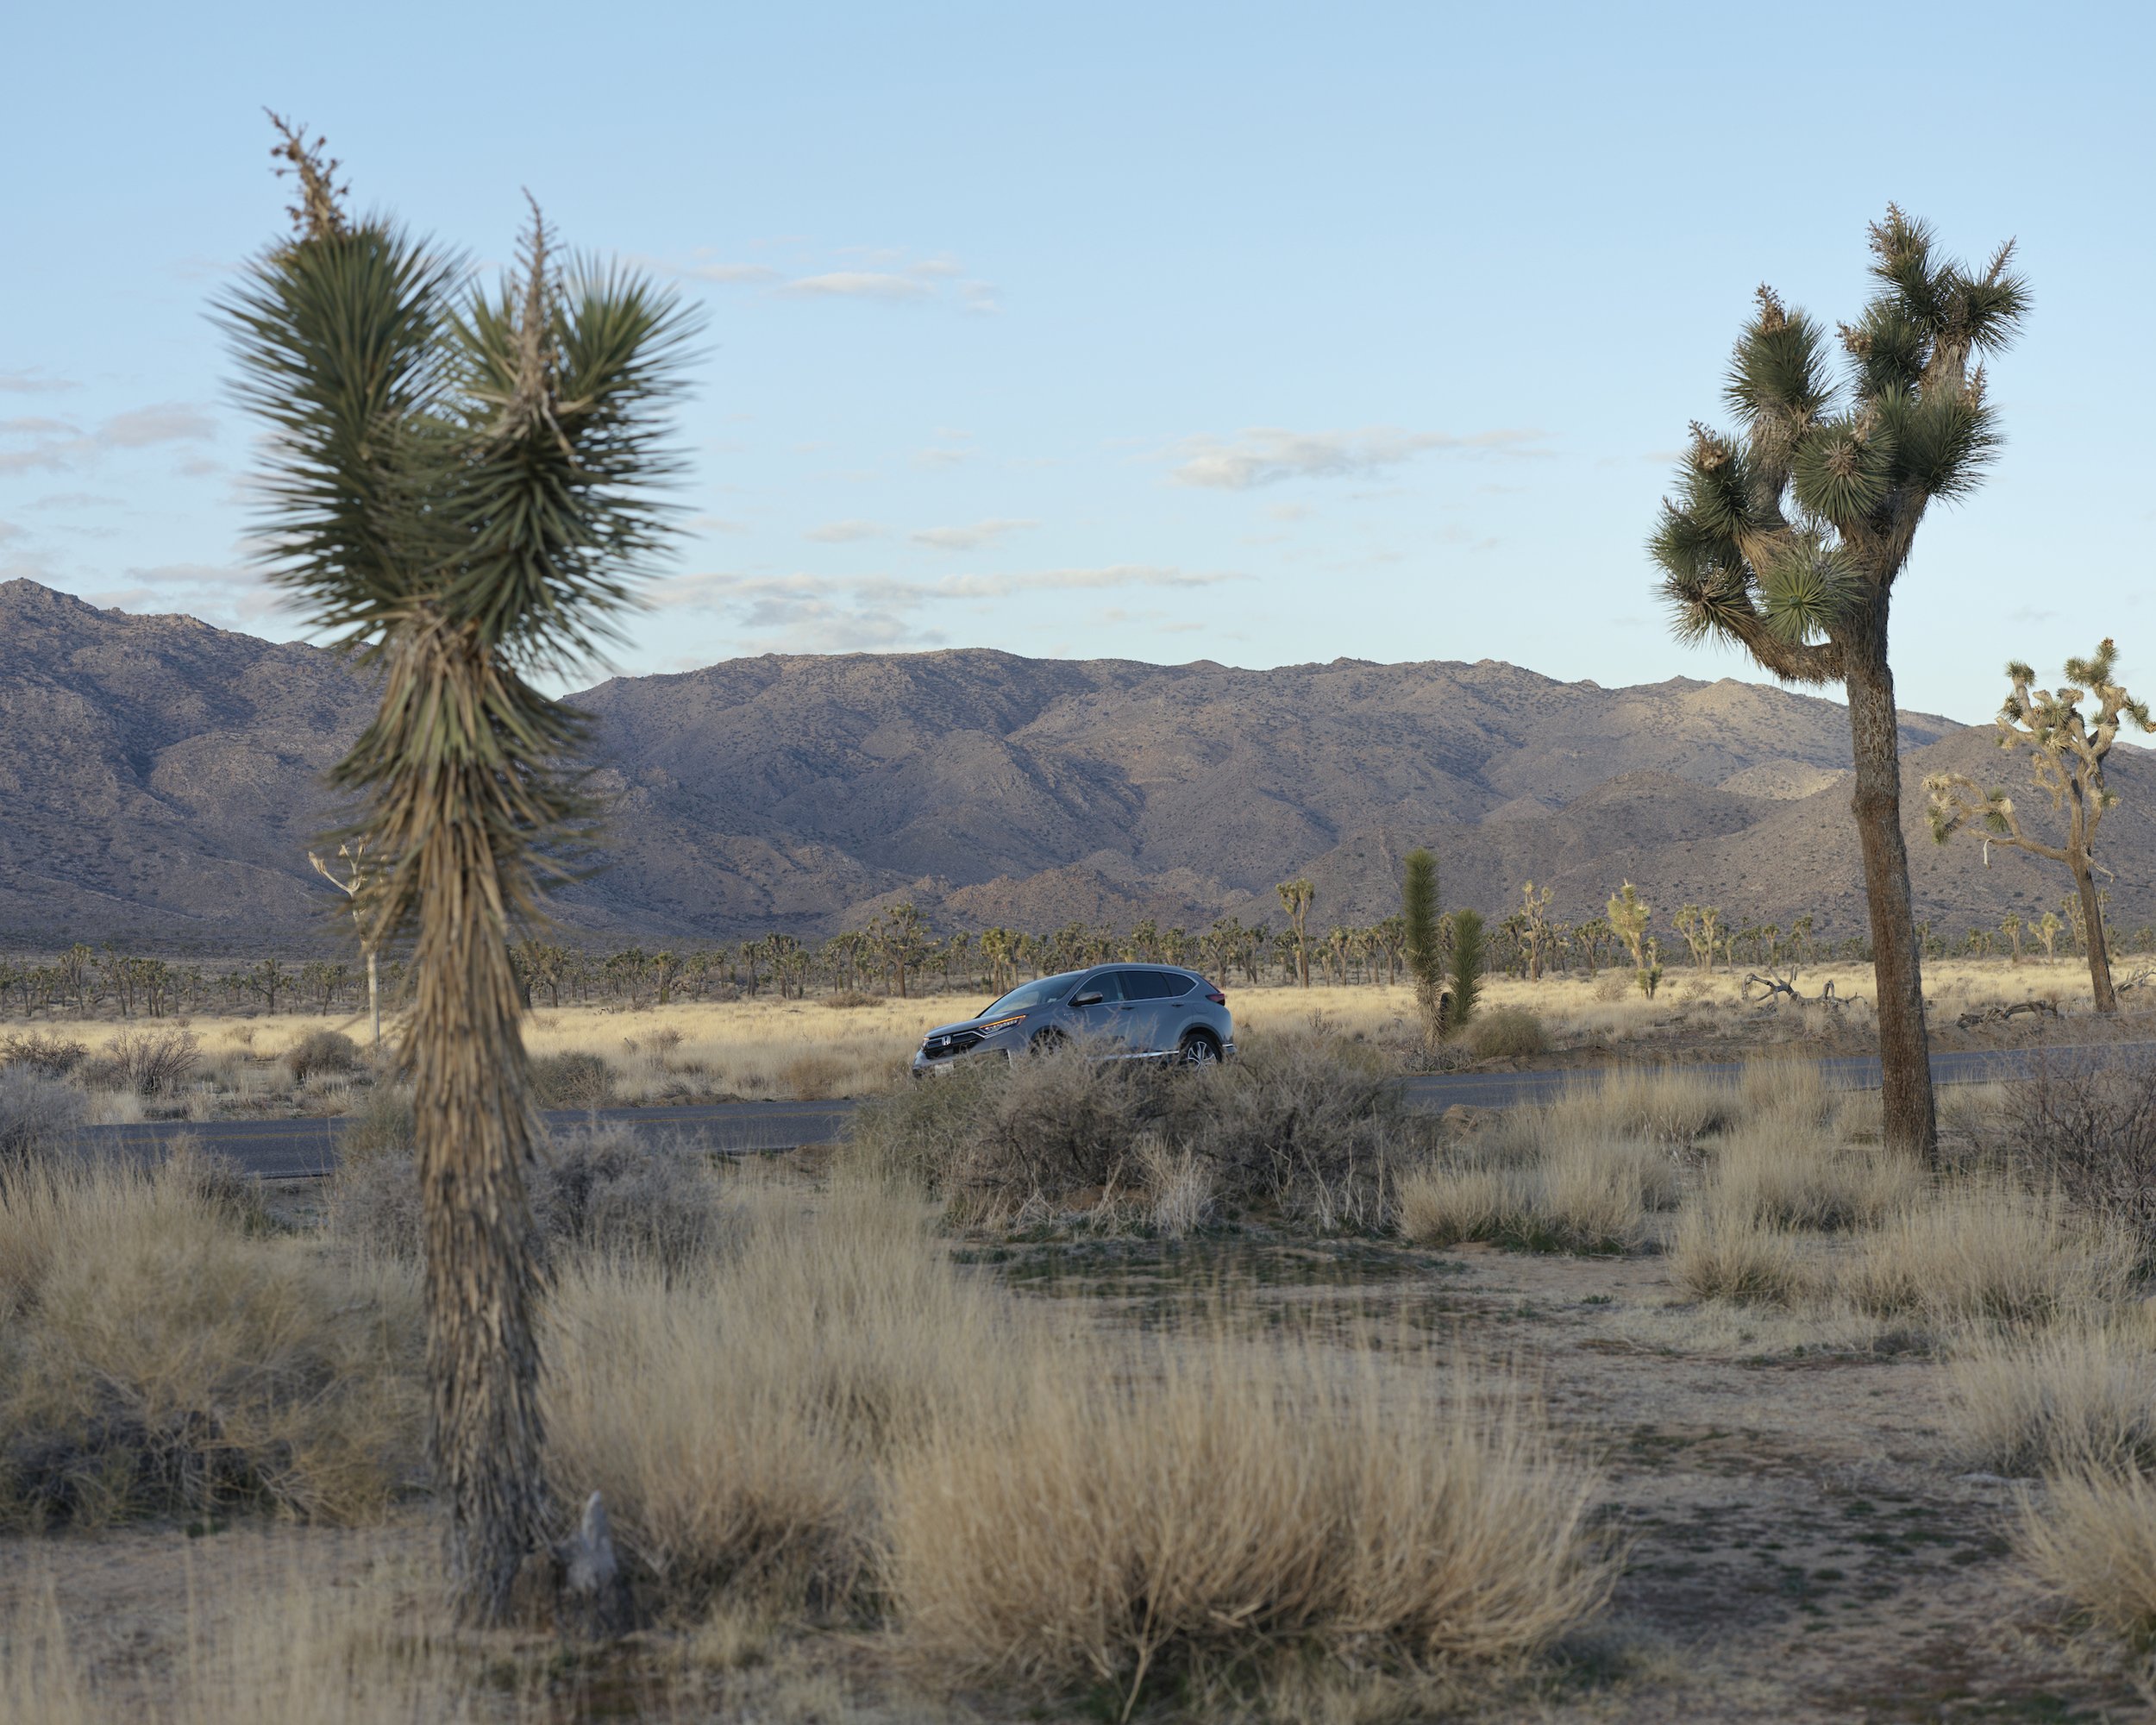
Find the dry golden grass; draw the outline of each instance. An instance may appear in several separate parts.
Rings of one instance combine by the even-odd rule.
[[[625,1553],[675,1609],[697,1606],[720,1587],[846,1597],[868,1558],[875,1469],[890,1449],[918,1435],[934,1407],[975,1396],[981,1380],[1016,1369],[1015,1308],[993,1287],[960,1278],[927,1233],[928,1207],[901,1187],[844,1182],[809,1205],[799,1188],[751,1179],[736,1183],[739,1249],[685,1275],[637,1259],[588,1260],[568,1270],[555,1295],[547,1375],[548,1465],[564,1502],[603,1490]]]
[[[1695,1299],[1783,1304],[1799,1296],[1810,1284],[1808,1266],[1796,1242],[1746,1196],[1711,1187],[1681,1208],[1667,1258],[1672,1279]]]
[[[1965,1323],[2039,1323],[2100,1314],[2120,1305],[2136,1279],[2139,1245],[2128,1233],[2103,1220],[2076,1212],[2054,1194],[2034,1194],[2002,1182],[1968,1178],[1952,1182],[1892,1211],[1877,1226],[1857,1234],[1834,1266],[1834,1289],[1859,1308],[1883,1315],[1908,1315],[1940,1327]]]
[[[2089,1620],[2144,1645],[2156,1638],[2156,1479],[2139,1471],[2084,1465],[2071,1466],[2024,1498],[2016,1542],[2023,1560],[2039,1584]]]
[[[924,1440],[894,1454],[887,1477],[885,1579],[907,1642],[941,1669],[977,1678],[1059,1687],[1096,1681],[1134,1695],[1147,1679],[1319,1649],[1416,1665],[1498,1657],[1542,1646],[1599,1609],[1614,1575],[1585,1524],[1597,1476],[1556,1452],[1541,1414],[1505,1386],[1420,1353],[1342,1352],[1303,1337],[1243,1344],[1218,1333],[1033,1357],[976,1400],[944,1407]]]
[[[391,1266],[353,1266],[311,1240],[254,1238],[201,1167],[183,1156],[149,1176],[101,1164],[16,1175],[0,1185],[0,1428],[16,1462],[0,1465],[0,1520],[99,1524],[150,1511],[212,1512],[234,1502],[262,1502],[309,1518],[351,1522],[374,1517],[411,1478],[421,1416],[416,1391],[417,1297],[410,1276]]]
[[[2130,1318],[2026,1333],[1976,1332],[1954,1350],[1946,1366],[1955,1453],[1970,1465],[2009,1475],[2090,1466],[2105,1469],[2156,1466],[2156,1326],[2145,1307]]]

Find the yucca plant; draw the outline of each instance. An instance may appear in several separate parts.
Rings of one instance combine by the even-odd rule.
[[[1742,429],[1733,436],[1694,423],[1691,443],[1650,543],[1682,638],[1731,641],[1778,678],[1810,686],[1840,682],[1848,695],[1855,771],[1852,808],[1860,837],[1874,950],[1887,1144],[1931,1158],[1936,1152],[1936,1128],[1901,806],[1898,719],[1888,653],[1889,602],[1929,504],[1965,499],[1977,486],[2000,440],[1978,356],[2008,345],[2029,304],[2008,242],[1978,271],[1935,256],[1932,230],[1892,207],[1869,231],[1875,292],[1858,324],[1839,328],[1846,373],[1830,377],[1823,328],[1761,286],[1756,313],[1738,340],[1724,395]]]
[[[321,145],[280,122],[278,154],[298,184],[294,234],[257,255],[217,309],[238,360],[237,394],[266,428],[262,532],[266,572],[382,681],[380,710],[333,775],[358,801],[376,863],[358,905],[369,946],[411,935],[415,988],[401,1051],[413,1077],[424,1228],[431,1452],[447,1515],[453,1595],[468,1619],[499,1621],[520,1565],[546,1537],[535,1316],[542,1278],[526,1190],[534,1128],[511,943],[584,815],[571,764],[586,730],[581,717],[533,685],[591,658],[666,530],[649,487],[672,472],[665,411],[680,387],[689,321],[672,298],[635,277],[578,261],[562,265],[535,204],[517,269],[494,290],[473,283],[462,262],[379,216],[351,218]]]

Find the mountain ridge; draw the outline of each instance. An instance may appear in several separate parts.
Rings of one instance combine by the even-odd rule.
[[[1846,933],[1863,926],[1861,879],[1846,803],[1847,715],[1837,702],[1767,685],[1681,678],[1614,689],[1557,680],[1502,661],[1335,662],[1254,670],[1217,664],[1029,659],[990,648],[899,655],[764,655],[674,674],[611,679],[571,699],[594,718],[592,785],[608,806],[607,867],[560,896],[558,914],[576,938],[731,939],[777,928],[815,938],[908,897],[950,925],[1156,919],[1199,926],[1224,913],[1278,920],[1273,882],[1304,873],[1319,884],[1319,921],[1387,914],[1399,854],[1426,842],[1444,858],[1447,900],[1502,914],[1528,878],[1553,886],[1563,917],[1590,915],[1624,877],[1665,909],[1695,897],[1739,916],[1785,922],[1805,908]],[[266,643],[190,619],[103,611],[31,581],[0,582],[0,940],[107,938],[229,951],[336,936],[335,902],[308,871],[304,851],[339,814],[321,779],[372,711],[373,690],[346,659],[314,647]],[[1922,830],[1921,774],[1948,763],[2000,776],[1990,728],[1904,712],[1913,878],[1922,916],[1986,918],[2063,896],[2049,867],[1963,844],[1937,852]],[[2156,834],[2137,807],[2151,774],[2137,750],[2114,771],[2128,804],[2105,829],[2118,919],[2139,923],[2156,912],[2139,862]]]

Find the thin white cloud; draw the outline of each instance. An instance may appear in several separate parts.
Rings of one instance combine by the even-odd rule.
[[[715,614],[760,646],[796,651],[849,651],[934,646],[945,638],[931,622],[952,600],[992,601],[1030,593],[1133,588],[1195,589],[1245,578],[1231,573],[1192,571],[1165,566],[1120,565],[956,577],[913,583],[883,576],[749,575],[715,572],[680,576],[659,583],[652,597],[660,607],[700,611]]]
[[[26,530],[18,525],[4,520],[0,520],[0,543],[5,543],[23,536]]]
[[[53,393],[71,391],[81,386],[71,380],[46,376],[37,368],[0,372],[0,393]]]
[[[700,514],[690,518],[686,525],[689,530],[702,533],[740,534],[749,530],[747,524],[738,520],[711,514]]]
[[[802,536],[811,541],[822,543],[849,543],[881,536],[887,530],[878,524],[863,520],[849,519],[824,524],[806,530]]]
[[[948,526],[918,530],[910,536],[915,543],[934,549],[954,551],[971,551],[995,543],[1012,532],[1039,526],[1041,523],[1035,519],[993,518],[964,526]]]
[[[170,442],[206,441],[216,436],[216,423],[199,410],[184,403],[166,403],[112,416],[87,436],[72,423],[44,417],[19,417],[0,421],[0,438],[24,440],[19,447],[0,448],[0,473],[64,470],[112,450],[144,448]]]
[[[1232,442],[1203,436],[1185,440],[1176,453],[1182,458],[1170,475],[1179,483],[1199,487],[1246,490],[1299,478],[1351,477],[1376,474],[1427,452],[1478,453],[1517,449],[1540,441],[1542,434],[1530,430],[1503,429],[1463,436],[1439,432],[1414,432],[1391,427],[1374,427],[1355,431],[1300,433],[1281,428],[1262,427],[1248,429]]]
[[[216,435],[216,423],[199,410],[183,403],[166,403],[118,415],[106,421],[97,435],[101,442],[116,448],[139,448],[173,442],[209,440]]]
[[[907,276],[884,272],[842,270],[796,279],[787,283],[779,292],[789,298],[853,298],[898,303],[931,298],[932,289]]]
[[[725,285],[758,285],[779,279],[780,273],[770,266],[745,263],[712,263],[690,266],[679,272],[687,278]]]

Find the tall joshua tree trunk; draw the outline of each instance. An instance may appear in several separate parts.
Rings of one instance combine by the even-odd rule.
[[[426,1338],[433,1452],[448,1514],[449,1568],[482,1618],[499,1618],[523,1558],[543,1544],[546,1522],[536,1322],[541,1289],[537,1246],[526,1186],[535,1147],[520,996],[510,954],[509,909],[494,887],[502,871],[485,825],[454,819],[454,812],[490,800],[486,764],[465,759],[439,774],[434,815],[414,849],[417,994],[408,1036],[424,1233]],[[470,712],[487,710],[486,685],[498,679],[470,630],[434,629],[399,656],[436,662],[412,668],[411,681]]]
[[[1925,1145],[1935,1137],[1935,1107],[1921,988],[1921,959],[1908,881],[1907,849],[1902,826],[1898,714],[1888,654],[1883,595],[1864,628],[1849,637],[1843,658],[1852,734],[1854,783],[1852,808],[1859,835],[1873,950],[1882,1072],[1893,1081],[1883,1084],[1883,1134],[1889,1144]]]

